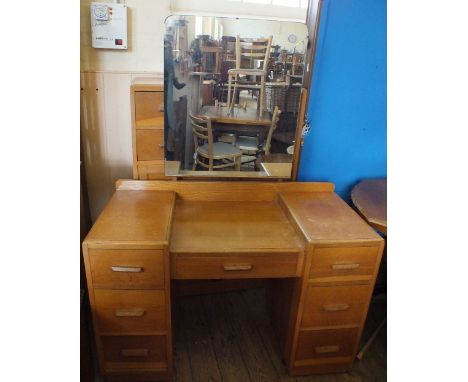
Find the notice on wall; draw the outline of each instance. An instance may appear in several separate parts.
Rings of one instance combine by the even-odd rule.
[[[117,49],[123,50],[128,49],[127,38],[127,7],[125,4],[111,3],[103,3],[93,2],[90,7],[91,14],[92,48]]]

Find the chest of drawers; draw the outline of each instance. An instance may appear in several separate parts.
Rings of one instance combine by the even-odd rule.
[[[134,179],[166,179],[165,175],[164,158],[164,87],[160,80],[156,80],[145,78],[136,78],[131,87],[131,102],[133,146],[133,175]]]

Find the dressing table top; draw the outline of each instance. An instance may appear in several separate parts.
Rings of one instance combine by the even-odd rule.
[[[303,242],[296,233],[278,203],[274,201],[252,202],[224,202],[220,201],[206,202],[177,200],[174,215],[174,220],[170,248],[170,252],[190,252],[217,253],[237,251],[301,251],[304,247]]]
[[[117,190],[95,223],[85,241],[91,247],[163,248],[168,245],[171,252],[213,252],[272,249],[278,251],[302,251],[305,242],[323,244],[347,241],[378,241],[383,239],[368,225],[340,198],[333,191],[333,185],[329,183],[310,183],[288,182],[281,183],[251,182],[117,181]]]
[[[327,193],[319,192],[311,194],[309,193],[297,193],[293,192],[281,194],[280,199],[285,205],[297,222],[308,241],[321,243],[343,241],[359,241],[368,240],[370,241],[381,240],[380,236],[343,200],[336,193]]]
[[[100,215],[87,236],[86,240],[90,246],[95,247],[102,245],[108,246],[114,244],[122,247],[126,245],[130,247],[143,246],[149,248],[161,248],[168,243],[176,194],[170,191],[142,191],[120,190],[116,191]]]

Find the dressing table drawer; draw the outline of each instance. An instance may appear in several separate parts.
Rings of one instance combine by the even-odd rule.
[[[97,319],[98,328],[101,333],[147,332],[160,331],[166,331],[166,303],[165,292],[161,290],[106,290],[98,289],[94,291],[95,305],[95,312]]]
[[[106,370],[111,369],[161,369],[167,367],[166,340],[166,336],[142,336],[136,335],[134,336],[101,336],[103,351],[104,367]]]
[[[302,253],[293,252],[289,253],[283,252],[284,253],[232,254],[172,254],[172,277],[178,279],[225,279],[256,278],[295,277],[300,276],[302,269],[303,257]]]
[[[369,285],[331,286],[320,286],[316,287],[309,285],[307,288],[301,325],[304,328],[343,325],[360,325],[367,307],[372,290]]]
[[[309,279],[331,277],[352,276],[356,279],[370,280],[373,276],[377,261],[379,251],[379,247],[319,247],[314,250],[312,256],[309,277]]]
[[[120,250],[90,249],[89,252],[90,265],[94,288],[101,289],[164,289],[164,265],[163,252],[160,250]]]
[[[326,358],[343,357],[352,356],[358,337],[359,328],[357,328],[310,330],[300,330],[298,340],[296,356],[296,361],[309,359]]]

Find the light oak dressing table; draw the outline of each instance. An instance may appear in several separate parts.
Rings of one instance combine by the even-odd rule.
[[[111,381],[132,381],[170,378],[173,369],[170,280],[199,279],[243,279],[262,278],[270,280],[272,299],[271,319],[280,341],[284,359],[291,375],[340,372],[346,370],[354,360],[365,320],[384,245],[383,239],[334,193],[334,186],[330,183],[268,182],[129,181],[117,181],[115,193],[99,217],[83,243],[84,260],[101,372]]]

